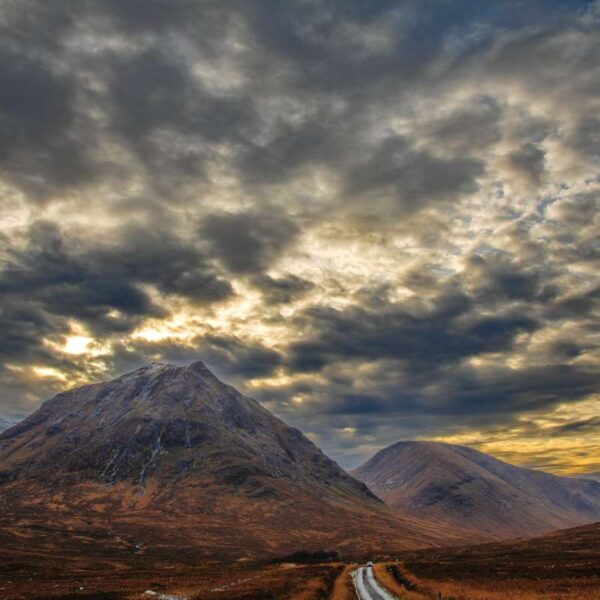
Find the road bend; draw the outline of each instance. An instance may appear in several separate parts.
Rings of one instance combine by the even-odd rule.
[[[376,580],[373,573],[373,568],[369,566],[357,568],[354,578],[354,584],[360,600],[397,600],[397,598],[380,585]]]

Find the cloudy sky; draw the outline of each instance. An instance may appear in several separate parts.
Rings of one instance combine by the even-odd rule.
[[[303,431],[343,465],[352,468],[378,448],[401,439],[437,439],[467,443],[511,461],[560,473],[600,473],[600,2],[531,0],[76,0],[2,0],[0,14],[0,418],[23,418],[57,390],[113,376],[156,360],[181,364],[201,359],[218,374]]]

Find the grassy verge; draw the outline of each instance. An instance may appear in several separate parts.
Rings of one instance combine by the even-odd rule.
[[[402,565],[379,565],[389,578],[386,581],[387,587],[403,600],[540,600],[544,599],[559,600],[600,600],[600,577],[584,578],[514,578],[500,579],[492,576],[487,579],[480,577],[475,580],[467,578],[456,580],[441,580],[425,578],[418,578]],[[400,586],[395,588],[390,583],[390,579]],[[382,574],[379,580],[384,583]]]
[[[432,596],[420,592],[415,584],[406,577],[397,564],[393,563],[376,563],[373,568],[375,577],[380,584],[396,596],[401,600],[429,600]]]
[[[330,600],[357,600],[357,597],[351,575],[352,571],[356,569],[356,565],[347,565],[342,571],[335,581],[330,598]]]

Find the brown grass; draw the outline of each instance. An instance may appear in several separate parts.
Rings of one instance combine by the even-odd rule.
[[[542,537],[526,540],[450,548],[444,548],[404,553],[400,556],[397,580],[406,587],[423,595],[427,598],[438,598],[440,594],[444,600],[600,600],[600,523],[552,533]]]
[[[284,564],[255,571],[253,576],[222,583],[213,589],[198,591],[190,596],[194,600],[215,599],[236,600],[329,600],[335,583],[344,568],[343,564],[303,565]]]
[[[502,582],[495,581],[485,582],[442,582],[426,580],[416,580],[417,585],[420,591],[426,593],[419,598],[442,598],[442,600],[581,600],[600,600],[600,581],[585,581],[575,579],[547,580],[514,580]]]
[[[403,577],[399,576],[398,565],[389,563],[376,563],[373,568],[375,577],[381,585],[402,600],[428,600],[429,596],[420,593],[409,584],[408,586],[402,584]]]
[[[145,590],[174,594],[193,600],[328,600],[345,566],[341,563],[309,565],[291,564],[221,563],[202,563],[187,566],[159,563],[153,565],[144,563],[114,565],[110,568],[95,569],[93,565],[81,563],[81,569],[60,573],[58,565],[49,571],[41,564],[27,568],[26,574],[22,572],[0,573],[0,600],[138,600],[142,598]]]
[[[351,575],[352,571],[357,567],[356,563],[351,565],[346,565],[336,580],[329,600],[357,600],[357,597]]]
[[[491,577],[487,580],[479,578],[471,581],[467,578],[460,581],[440,581],[433,579],[418,578],[407,570],[404,565],[393,563],[379,563],[374,566],[375,575],[380,583],[402,600],[486,600],[600,600],[600,576],[579,578],[532,578],[502,579]]]
[[[101,531],[81,531],[75,525],[67,532],[28,527],[0,530],[0,600],[139,600],[147,588],[198,600],[356,600],[350,573],[355,566],[337,562],[314,564],[286,563],[261,563],[248,560],[221,562],[203,560],[196,555],[183,551],[174,554],[168,549],[159,548],[139,550],[119,537],[108,537]],[[553,534],[537,540],[410,552],[398,556],[398,562],[387,557],[384,564],[375,564],[375,575],[382,585],[403,600],[437,600],[439,594],[446,600],[600,600],[600,524]]]

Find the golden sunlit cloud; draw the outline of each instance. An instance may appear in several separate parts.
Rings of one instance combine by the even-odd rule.
[[[32,370],[36,376],[46,380],[48,378],[53,379],[57,379],[65,382],[67,378],[65,374],[61,372],[57,369],[49,367],[37,366],[33,366]]]
[[[62,350],[68,354],[86,354],[90,345],[95,341],[91,338],[82,336],[72,336],[67,338],[66,342]]]
[[[598,452],[600,444],[600,422],[592,429],[586,429],[587,424],[593,425],[593,420],[597,419],[600,397],[594,395],[591,399],[573,404],[562,404],[555,407],[552,411],[522,415],[512,426],[468,431],[448,436],[437,436],[435,440],[456,444],[469,445],[512,463],[527,466],[538,466],[558,474],[566,475],[592,473],[600,472],[600,460]]]

